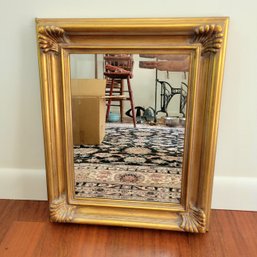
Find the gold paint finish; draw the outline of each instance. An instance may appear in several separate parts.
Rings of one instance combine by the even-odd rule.
[[[206,216],[203,210],[194,207],[190,207],[188,212],[182,213],[181,214],[182,218],[182,222],[180,226],[184,231],[194,233],[202,233],[206,232]]]
[[[195,37],[193,41],[194,42],[198,42],[202,44],[202,55],[206,54],[207,53],[217,53],[221,47],[222,46],[223,38],[222,27],[219,25],[211,24],[213,25],[205,25],[195,29]]]
[[[106,225],[151,228],[193,232],[207,232],[209,221],[215,156],[221,93],[228,25],[228,17],[214,17],[212,18],[180,18],[150,19],[36,19],[37,27],[38,50],[41,86],[41,94],[48,193],[50,209],[50,217],[52,221]],[[107,53],[171,54],[175,56],[187,55],[190,59],[188,97],[182,178],[182,193],[181,204],[174,204],[104,199],[74,199],[74,177],[70,80],[70,54],[91,53]]]
[[[50,52],[54,52],[58,53],[59,51],[59,43],[63,43],[68,42],[68,38],[67,38],[63,29],[55,26],[43,26],[38,28],[38,38],[39,46],[44,53]]]
[[[62,197],[53,201],[50,205],[50,220],[54,222],[71,222],[72,218],[73,220],[74,211],[76,207],[74,206],[68,206],[64,195]]]

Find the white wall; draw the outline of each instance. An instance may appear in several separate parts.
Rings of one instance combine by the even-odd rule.
[[[149,0],[131,0],[127,2],[114,0],[110,1],[98,0],[91,1],[79,0],[75,1],[67,0],[44,1],[26,0],[22,1],[14,0],[1,0],[0,5],[1,14],[0,53],[0,64],[1,70],[0,83],[1,87],[0,102],[0,189],[0,197],[10,198],[45,198],[45,187],[33,190],[31,179],[39,176],[44,168],[44,161],[40,104],[39,81],[36,50],[35,17],[169,17],[202,16],[231,16],[225,71],[217,154],[216,165],[216,181],[224,181],[215,183],[214,207],[231,208],[243,208],[242,201],[251,199],[247,209],[257,209],[257,203],[253,201],[257,182],[257,133],[257,103],[256,99],[257,93],[256,65],[257,57],[257,35],[256,31],[257,23],[257,3],[253,0],[238,1],[228,0],[220,0],[214,1],[206,0],[184,1],[161,0],[157,1]],[[15,194],[13,190],[14,181],[23,193]],[[34,182],[44,184],[46,180],[42,178]],[[221,188],[225,189],[225,195],[219,195]],[[239,183],[227,183],[232,178]],[[30,183],[25,182],[29,178]],[[233,207],[229,204],[233,202]],[[225,206],[221,204],[225,202]]]

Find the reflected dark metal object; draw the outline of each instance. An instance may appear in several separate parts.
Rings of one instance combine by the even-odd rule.
[[[144,119],[143,116],[144,116],[145,108],[144,108],[140,106],[136,106],[135,108],[136,112],[136,122],[138,123],[142,123]],[[125,114],[130,117],[133,118],[132,109],[129,109]]]
[[[154,108],[150,107],[146,108],[146,109],[140,106],[136,106],[138,107],[135,107],[136,113],[136,119],[137,123],[152,122],[154,121],[155,117],[155,112]],[[130,108],[125,114],[128,116],[132,118],[132,111]]]
[[[180,102],[180,113],[184,114],[183,115],[183,117],[185,117],[186,111],[187,95],[187,91],[188,85],[186,83],[182,82],[181,83],[181,87]]]
[[[140,57],[144,58],[155,59],[150,61],[139,61],[139,68],[152,69],[156,69],[155,92],[155,103],[154,108],[155,116],[154,121],[157,122],[157,114],[161,112],[166,114],[166,118],[169,115],[167,110],[170,102],[173,97],[178,94],[180,95],[180,102],[179,109],[181,114],[185,117],[186,107],[187,88],[187,84],[181,81],[181,88],[174,88],[166,81],[162,81],[158,79],[158,71],[167,71],[167,77],[169,80],[169,72],[184,72],[184,77],[189,70],[190,59],[188,55],[171,55],[139,54]],[[158,87],[161,83],[160,102],[160,108],[158,111],[157,109]]]
[[[158,110],[157,111],[155,107],[155,116],[156,115],[161,112],[165,113],[167,117],[169,115],[167,111],[168,106],[171,100],[175,95],[180,94],[181,94],[182,90],[181,88],[173,88],[169,83],[165,81],[161,81],[157,79],[156,81],[157,83],[156,90],[157,92],[158,82],[161,86],[160,103],[160,109]],[[155,98],[155,99],[155,106],[158,104],[156,104],[157,98]]]

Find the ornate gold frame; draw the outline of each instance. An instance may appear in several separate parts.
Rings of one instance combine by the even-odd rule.
[[[207,232],[209,223],[214,166],[222,82],[228,26],[228,17],[218,17],[216,18],[175,18],[153,19],[36,19],[37,26],[38,50],[41,84],[42,107],[49,206],[50,206],[50,221],[108,225],[162,229],[192,232]],[[94,199],[74,199],[73,192],[73,168],[70,78],[69,67],[69,54],[74,53],[107,53],[113,53],[156,53],[189,54],[191,59],[189,95],[187,117],[185,147],[183,166],[182,199],[179,205],[130,201]]]

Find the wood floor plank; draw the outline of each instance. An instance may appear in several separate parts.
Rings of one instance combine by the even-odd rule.
[[[22,200],[24,201],[18,201],[18,206],[17,221],[39,221],[37,222],[48,221],[49,219],[49,210],[48,205],[46,201],[42,202],[43,201],[26,201]]]
[[[35,248],[40,240],[41,234],[46,223],[40,222],[19,222],[15,221],[10,228],[7,233],[0,245],[0,249],[1,257],[34,257]]]
[[[48,220],[48,206],[47,202],[22,201],[4,201],[0,200],[0,239],[2,237],[2,242],[0,245],[0,257],[7,257],[77,257],[174,257],[253,257],[257,256],[257,238],[256,234],[257,222],[257,212],[247,212],[212,210],[210,230],[207,234],[194,234],[133,228],[113,227],[86,225],[66,224],[50,223]]]
[[[17,220],[19,207],[19,204],[15,205],[17,204],[15,203],[19,201],[1,200],[0,201],[0,243],[1,243],[9,228],[12,224],[13,222]]]
[[[58,256],[63,257],[61,256],[70,257],[81,256],[85,256],[86,252],[83,253],[83,255],[77,255],[77,251],[80,246],[85,244],[85,242],[80,240],[84,238],[81,236],[82,230],[80,229],[80,225],[68,224],[62,224],[46,223],[46,225],[42,235],[40,241],[37,246],[37,251],[35,251],[34,257],[45,257]],[[84,226],[83,230],[87,231],[86,226]]]
[[[14,200],[0,200],[0,243],[1,243],[7,231],[14,221],[48,221],[49,217],[47,201],[36,201]]]

